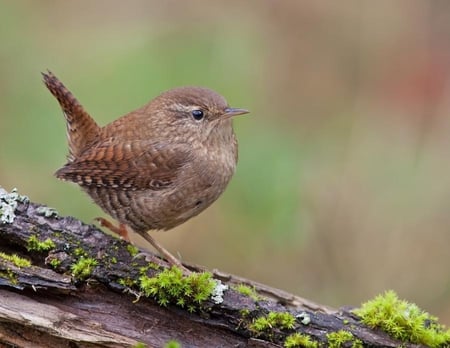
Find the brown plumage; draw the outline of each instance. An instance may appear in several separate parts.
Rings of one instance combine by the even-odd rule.
[[[212,90],[198,87],[179,87],[163,93],[142,107],[125,115],[103,127],[99,127],[72,94],[51,72],[43,73],[44,83],[60,104],[66,118],[69,149],[68,163],[55,173],[58,178],[78,183],[105,212],[143,236],[172,262],[180,264],[148,235],[148,230],[165,230],[173,228],[201,212],[217,199],[224,190],[234,173],[237,160],[237,143],[232,127],[232,116],[248,113],[243,109],[230,108],[224,98]]]

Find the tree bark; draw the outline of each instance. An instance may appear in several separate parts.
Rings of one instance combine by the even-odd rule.
[[[215,270],[211,272],[215,278],[228,286],[223,295],[223,302],[219,303],[209,300],[203,303],[200,310],[192,313],[173,304],[162,306],[150,297],[145,297],[137,285],[124,285],[123,279],[139,279],[139,269],[149,264],[149,260],[159,265],[160,270],[148,269],[150,277],[169,266],[157,256],[148,253],[145,257],[133,256],[127,248],[128,244],[72,217],[62,217],[48,207],[30,202],[25,198],[13,193],[8,194],[0,188],[0,251],[7,255],[18,255],[31,261],[31,266],[21,266],[0,256],[0,347],[132,347],[141,342],[150,347],[163,347],[171,339],[186,347],[282,347],[287,336],[296,332],[307,334],[314,340],[326,344],[326,334],[343,329],[349,331],[367,347],[420,347],[392,339],[384,333],[366,328],[351,312],[349,308],[333,309],[271,287]],[[253,319],[271,312],[289,312],[297,318],[294,329],[273,328],[270,332],[256,332],[250,328]],[[92,257],[97,263],[91,274],[83,278],[74,275],[73,266],[82,257]],[[254,299],[235,290],[237,284],[245,284],[255,289],[259,296]],[[42,242],[48,239],[55,244],[44,251],[30,244],[30,237]],[[206,271],[199,266],[185,265],[190,271],[201,272]]]

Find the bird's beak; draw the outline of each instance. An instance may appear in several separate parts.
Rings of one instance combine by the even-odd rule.
[[[241,115],[249,113],[249,111],[245,109],[237,108],[226,108],[225,111],[224,116],[231,117],[239,115]]]

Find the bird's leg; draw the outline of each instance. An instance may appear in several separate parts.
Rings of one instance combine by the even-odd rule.
[[[128,242],[130,242],[129,236],[128,235],[128,231],[125,224],[120,223],[119,226],[116,226],[108,220],[104,218],[100,217],[98,217],[94,219],[99,222],[102,227],[105,227],[114,233],[118,234],[121,238]]]
[[[144,238],[159,252],[161,256],[165,257],[169,264],[179,267],[185,274],[190,274],[191,272],[183,266],[181,262],[167,250],[160,245],[148,232],[146,233],[141,234],[143,238]]]
[[[175,266],[179,267],[186,275],[191,273],[188,269],[184,267],[180,261],[167,250],[160,245],[149,233],[142,233],[141,236],[146,240],[158,251],[161,256],[165,257],[168,263]],[[121,238],[128,242],[130,242],[126,225],[121,223],[117,226],[116,226],[108,220],[104,218],[99,217],[94,220],[99,222],[102,227],[106,227],[114,233],[118,234]]]

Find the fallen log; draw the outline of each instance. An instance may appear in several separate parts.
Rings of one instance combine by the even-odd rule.
[[[54,209],[32,202],[14,191],[9,193],[0,188],[0,345],[11,347],[256,347],[348,347],[421,347],[425,345],[396,340],[381,330],[369,328],[348,308],[334,309],[259,283],[215,270],[208,272],[200,266],[184,264],[192,273],[188,275],[176,268],[170,268],[166,262],[155,255],[140,250],[124,241],[104,233],[96,227],[82,222],[72,217],[61,217]]]

